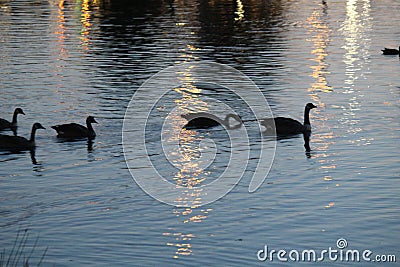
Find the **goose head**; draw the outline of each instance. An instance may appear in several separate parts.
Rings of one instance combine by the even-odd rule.
[[[25,115],[25,114],[21,108],[16,108],[14,111],[11,124],[9,125],[12,127],[16,127],[17,125],[17,118],[18,114],[20,114]]]
[[[86,122],[89,123],[97,123],[97,122],[93,116],[88,116]]]
[[[310,110],[314,108],[317,108],[317,106],[316,106],[312,103],[307,103],[306,105],[306,109]]]
[[[240,116],[236,114],[230,113],[231,114],[227,114],[224,121],[224,125],[229,129],[236,129],[241,127],[243,123],[241,116]],[[230,125],[230,118],[234,119],[237,123],[236,125]]]
[[[14,112],[16,114],[20,114],[25,115],[25,114],[21,108],[16,108]]]
[[[37,122],[33,124],[30,138],[29,142],[29,146],[34,146],[35,144],[35,134],[37,129],[45,129],[45,127],[44,127],[39,123]]]
[[[37,130],[38,129],[47,129],[44,127],[39,123],[34,123],[33,128],[33,129]]]
[[[240,116],[237,114],[230,113],[226,115],[225,120],[227,121],[230,119],[228,118],[233,118],[235,120],[240,123],[242,123],[242,119],[241,116]]]

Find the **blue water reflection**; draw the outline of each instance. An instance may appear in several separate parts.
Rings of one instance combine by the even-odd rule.
[[[398,215],[400,166],[398,158],[400,130],[399,76],[400,68],[398,56],[381,56],[382,47],[398,47],[399,2],[386,0],[288,1],[167,1],[161,0],[139,1],[62,1],[1,1],[0,6],[0,74],[1,94],[0,117],[7,118],[15,107],[21,107],[26,114],[19,122],[18,135],[28,136],[32,123],[38,121],[46,127],[65,122],[83,123],[82,118],[92,114],[98,122],[95,141],[60,142],[50,128],[37,136],[37,147],[33,158],[29,151],[21,153],[0,152],[0,249],[10,253],[18,230],[27,228],[38,238],[39,247],[49,246],[44,265],[148,266],[156,264],[166,266],[199,266],[212,264],[222,266],[258,266],[256,254],[266,243],[272,248],[319,249],[334,246],[337,239],[344,236],[349,242],[349,248],[369,249],[376,253],[397,253],[400,243],[394,236],[400,231]],[[122,125],[127,105],[139,86],[157,72],[174,64],[202,60],[223,63],[241,71],[254,81],[267,99],[275,116],[289,117],[302,121],[304,103],[313,102],[319,107],[311,115],[313,130],[310,154],[305,155],[302,136],[278,140],[275,158],[268,178],[256,192],[249,194],[248,187],[254,170],[250,167],[235,189],[220,200],[208,205],[177,208],[162,204],[145,194],[130,176],[122,150]],[[185,132],[187,156],[196,157],[196,143],[205,138],[215,138],[220,156],[229,151],[225,133],[219,129],[214,132]],[[248,119],[252,119],[244,104],[210,89],[207,94],[224,98]],[[190,180],[180,172],[171,175],[171,180],[181,184],[206,182],[201,175]],[[173,93],[178,106],[201,91],[186,92],[177,88]],[[154,110],[153,121],[158,121],[165,110],[162,105]],[[225,159],[221,156],[215,168],[222,167]],[[342,262],[329,262],[329,266],[342,266]],[[169,173],[169,169],[160,165],[161,171]],[[251,159],[256,162],[258,155],[252,154]],[[207,108],[199,101],[199,108]]]

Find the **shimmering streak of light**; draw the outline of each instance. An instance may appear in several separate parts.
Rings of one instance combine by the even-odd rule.
[[[237,10],[236,8],[235,14],[236,16],[234,20],[237,21],[239,21],[243,19],[244,17],[244,8],[243,4],[241,0],[236,0]]]

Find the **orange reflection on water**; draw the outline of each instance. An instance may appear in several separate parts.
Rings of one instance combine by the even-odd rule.
[[[64,5],[64,1],[60,0],[58,4],[57,15],[57,26],[54,31],[54,33],[57,37],[58,46],[59,50],[59,57],[64,57],[67,53],[64,46],[65,36],[65,30],[66,32],[65,24],[66,18],[65,20]]]
[[[81,35],[82,45],[84,49],[88,49],[89,41],[89,36],[92,25],[91,20],[91,16],[90,5],[91,1],[89,0],[84,0],[82,1],[81,10],[81,20],[80,20],[82,24]]]
[[[54,28],[52,30],[54,37],[54,42],[51,42],[52,46],[51,52],[54,57],[55,67],[50,68],[53,75],[57,82],[55,92],[59,94],[60,90],[63,86],[63,79],[65,64],[65,59],[68,58],[68,51],[65,47],[66,35],[66,20],[64,2],[65,1],[61,0],[54,3],[55,8],[52,11],[51,18],[52,24],[50,25]],[[69,104],[64,108],[69,109],[73,109],[72,104]],[[57,103],[65,106],[66,102],[62,100]]]
[[[308,25],[308,31],[311,36],[311,40],[310,40],[313,44],[313,49],[310,53],[315,56],[309,60],[316,62],[316,65],[309,66],[313,71],[311,75],[315,80],[311,85],[311,87],[307,90],[311,93],[320,91],[324,92],[328,92],[332,91],[332,87],[328,85],[327,77],[325,77],[331,73],[327,70],[329,65],[326,62],[326,56],[328,55],[327,48],[330,40],[329,33],[330,35],[330,30],[327,25],[322,19],[319,11],[314,11],[311,16],[307,18]],[[319,99],[316,95],[312,95],[316,103]]]

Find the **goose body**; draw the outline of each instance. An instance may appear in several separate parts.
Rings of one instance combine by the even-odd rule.
[[[21,108],[16,108],[14,111],[13,115],[12,120],[11,122],[5,119],[0,118],[0,131],[4,130],[8,130],[9,129],[13,130],[16,128],[17,124],[17,118],[18,114],[22,114],[25,115],[25,114]]]
[[[304,132],[305,130],[305,126],[298,121],[290,118],[281,117],[277,117],[275,118],[265,119],[261,121],[261,124],[266,127],[268,132],[273,130],[273,125],[275,125],[276,134],[279,135],[286,135],[299,134]]]
[[[82,125],[76,123],[72,123],[59,125],[52,126],[50,127],[57,131],[57,137],[62,138],[93,138],[97,135],[96,134],[91,124],[93,123],[97,123],[97,121],[92,116],[88,116],[86,120],[86,127]]]
[[[35,147],[35,134],[37,129],[46,129],[39,123],[34,123],[32,127],[30,138],[29,140],[23,137],[19,136],[0,135],[0,148],[3,149],[16,150],[20,150],[31,149]]]
[[[384,55],[399,55],[400,48],[399,46],[399,50],[390,48],[385,48],[382,50],[380,51],[382,51]]]
[[[311,126],[309,118],[309,113],[311,109],[316,108],[315,104],[309,103],[305,105],[304,118],[304,122],[303,124],[296,120],[289,118],[282,117],[270,118],[262,120],[260,124],[266,127],[266,132],[272,132],[275,124],[275,130],[277,135],[289,135],[311,133]]]
[[[184,127],[187,129],[205,129],[215,127],[221,125],[225,126],[229,129],[235,129],[241,127],[242,123],[241,119],[238,115],[234,114],[227,114],[224,120],[222,120],[218,117],[212,114],[211,114],[204,112],[201,112],[197,113],[191,113],[182,115],[180,116],[188,121],[186,125]],[[237,125],[231,126],[229,121],[230,117],[236,120],[236,121],[240,123]]]

